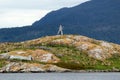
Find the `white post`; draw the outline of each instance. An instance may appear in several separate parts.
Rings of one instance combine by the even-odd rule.
[[[63,28],[61,24],[59,27],[58,33],[56,34],[60,35],[58,34],[63,35]]]

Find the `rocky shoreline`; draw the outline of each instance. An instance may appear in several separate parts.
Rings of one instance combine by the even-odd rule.
[[[0,72],[1,73],[109,73],[118,72],[119,74],[120,70],[67,70],[65,71],[58,71],[60,72],[52,71],[31,71],[27,72],[21,71],[17,71],[11,72],[13,71],[7,72],[6,71]]]
[[[100,70],[95,69],[97,70],[94,69],[93,71],[92,69],[86,70],[74,70],[62,68],[52,64],[45,64],[33,63],[19,62],[9,62],[8,64],[0,69],[0,73],[91,73],[100,72],[98,73],[103,72],[107,73],[110,72],[120,72],[120,69],[112,68],[114,69]]]

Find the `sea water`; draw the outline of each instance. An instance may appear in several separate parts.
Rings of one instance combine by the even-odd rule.
[[[0,73],[0,80],[120,80],[120,73]]]

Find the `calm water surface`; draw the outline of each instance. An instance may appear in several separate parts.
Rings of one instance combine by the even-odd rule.
[[[0,76],[0,80],[120,80],[120,73],[3,73],[5,74],[1,73]]]

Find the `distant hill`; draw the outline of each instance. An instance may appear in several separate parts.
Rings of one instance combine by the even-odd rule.
[[[33,23],[31,26],[27,27],[18,28],[2,29],[0,31],[0,40],[1,42],[12,41],[21,41],[28,40],[36,38],[43,36],[49,35],[53,35],[57,33],[58,27],[61,23],[64,27],[64,33],[67,34],[78,34],[83,35],[97,39],[105,40],[108,41],[120,44],[120,39],[119,41],[120,35],[120,0],[93,0],[86,2],[77,6],[69,8],[63,8],[59,10],[50,12],[44,17],[40,20]]]

